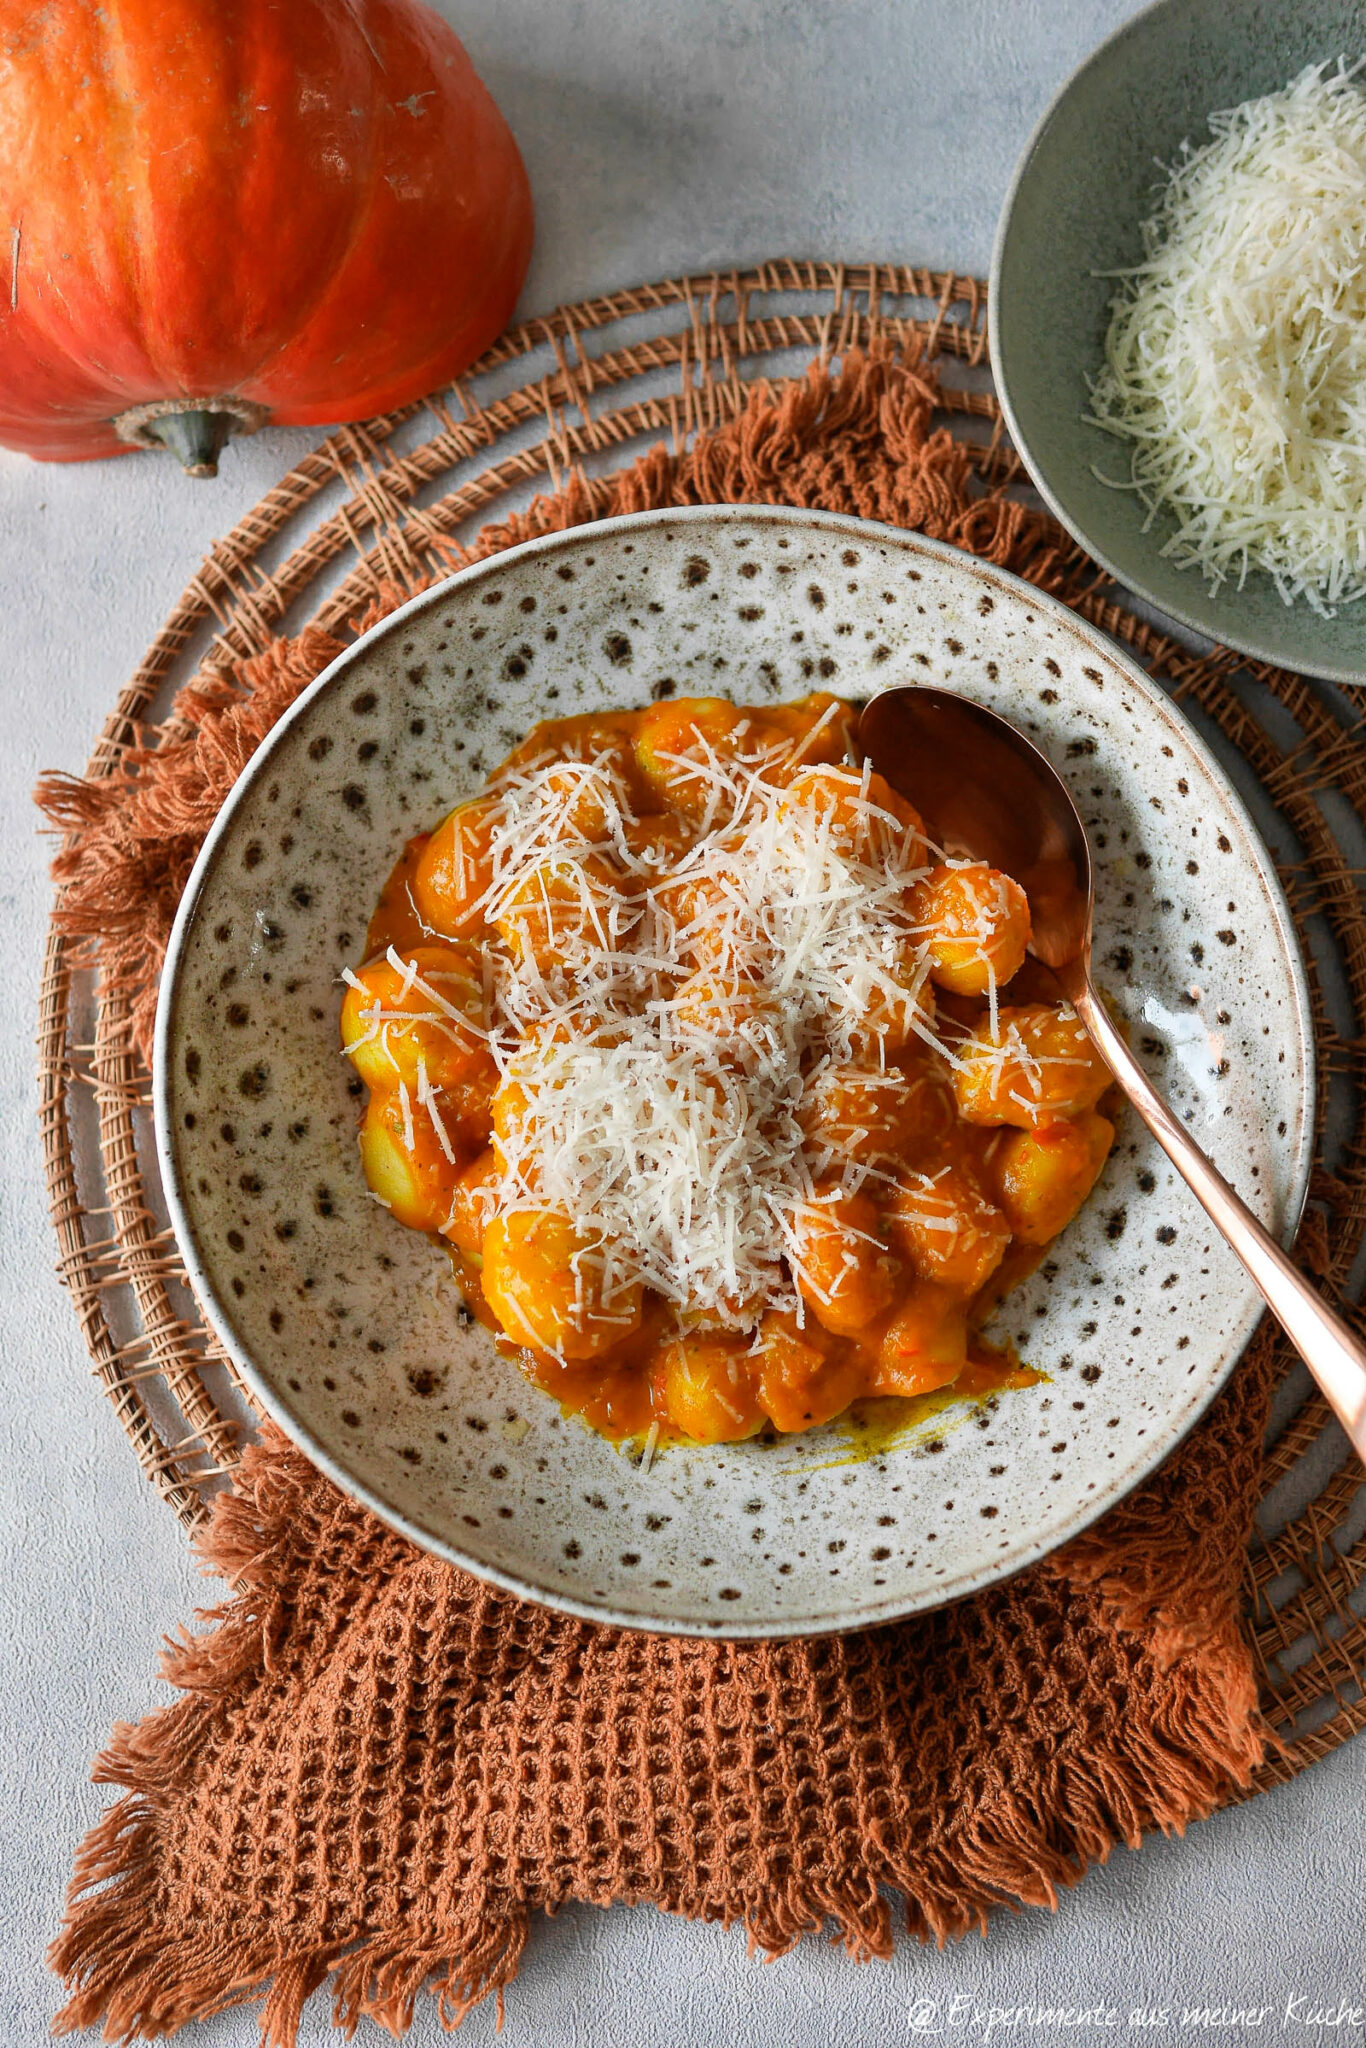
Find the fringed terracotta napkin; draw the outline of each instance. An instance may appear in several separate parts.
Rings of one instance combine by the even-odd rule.
[[[331,1974],[337,2024],[368,2016],[401,2030],[425,1984],[449,2025],[514,1976],[532,1912],[572,1900],[649,1902],[683,1914],[739,1922],[771,1954],[828,1925],[858,1958],[890,1953],[893,1926],[883,1887],[902,1895],[909,1932],[939,1942],[984,1923],[995,1905],[1047,1904],[1114,1845],[1203,1816],[1247,1784],[1265,1746],[1238,1599],[1274,1366],[1266,1338],[1257,1341],[1211,1412],[1155,1477],[1065,1551],[994,1590],[922,1619],[845,1637],[783,1645],[686,1642],[591,1626],[508,1599],[412,1547],[339,1493],[271,1428],[247,1455],[200,1548],[234,1595],[163,1659],[182,1701],[115,1736],[95,1775],[125,1790],[80,1851],[64,1929],[50,1958],[71,1989],[59,2031],[103,2021],[111,2038],[154,2037],[234,2003],[263,1997],[263,2040],[291,2048],[303,2002]],[[479,555],[587,517],[657,505],[739,501],[819,505],[924,529],[1071,596],[1092,572],[1049,522],[975,486],[963,447],[930,426],[935,391],[926,372],[874,357],[776,396],[761,387],[740,417],[677,458],[659,451],[620,477],[571,489],[480,540]],[[180,700],[183,728],[112,784],[46,783],[48,813],[79,836],[60,861],[68,927],[99,941],[102,970],[128,987],[144,1047],[174,904],[207,826],[260,736],[338,646],[314,630]]]

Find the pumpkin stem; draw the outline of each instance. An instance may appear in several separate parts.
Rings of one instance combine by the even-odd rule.
[[[115,432],[123,441],[143,449],[165,447],[178,457],[187,476],[215,477],[218,457],[230,436],[255,433],[269,418],[267,407],[235,395],[214,397],[156,400],[133,406],[112,420]]]
[[[237,423],[233,415],[224,411],[201,410],[168,413],[147,422],[146,431],[150,437],[160,442],[178,458],[186,475],[194,477],[215,477],[218,471],[218,457]]]

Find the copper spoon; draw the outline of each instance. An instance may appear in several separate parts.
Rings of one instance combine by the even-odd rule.
[[[870,701],[860,717],[859,740],[875,768],[919,810],[931,839],[950,853],[987,862],[1018,880],[1030,901],[1033,952],[1054,974],[1121,1089],[1241,1261],[1304,1360],[1359,1456],[1366,1462],[1366,1348],[1323,1300],[1199,1148],[1148,1079],[1098,995],[1091,968],[1094,885],[1089,846],[1079,814],[1061,778],[1043,754],[1004,718],[969,700],[927,685],[890,689]]]

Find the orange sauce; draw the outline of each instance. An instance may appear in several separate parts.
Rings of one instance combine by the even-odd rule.
[[[875,1456],[956,1402],[980,1402],[998,1391],[1035,1385],[1042,1376],[981,1336],[981,1325],[1045,1254],[1046,1245],[1012,1240],[986,1282],[931,1284],[909,1255],[894,1297],[859,1329],[825,1328],[808,1307],[796,1336],[820,1361],[807,1424],[798,1419],[804,1394],[787,1397],[788,1430],[838,1416],[853,1456]],[[598,1357],[579,1361],[520,1344],[504,1333],[484,1294],[481,1254],[437,1240],[450,1254],[457,1282],[472,1312],[532,1382],[599,1433],[614,1440],[640,1439],[653,1429],[664,1443],[685,1436],[671,1410],[669,1359],[677,1349],[678,1321],[660,1298],[647,1294],[639,1327]],[[442,942],[441,910],[419,909],[422,857],[433,834],[411,838],[385,884],[366,933],[366,959]],[[993,1161],[1004,1130],[941,1112],[939,1128],[918,1138],[917,1172],[960,1176],[976,1190],[993,1188]],[[583,714],[542,724],[509,756],[508,766],[582,756],[610,740],[629,758],[645,712]],[[939,1361],[932,1335],[918,1351],[913,1327],[917,1301],[924,1298],[927,1328],[957,1316],[958,1358],[947,1366]],[[1003,1000],[1015,1003],[1055,1002],[1051,975],[1027,959]],[[946,992],[939,997],[940,1015],[965,1032],[981,1021],[981,1002]],[[449,1180],[468,1167],[489,1135],[486,1117],[471,1147],[467,1123]],[[889,1369],[889,1334],[909,1319],[912,1330],[905,1368]],[[648,784],[629,791],[636,817],[654,817],[667,808]],[[928,1071],[925,1051],[914,1045],[891,1060],[913,1078]],[[751,1394],[752,1421],[710,1440],[730,1440],[772,1426]],[[755,718],[786,716],[788,731],[801,730],[796,706],[755,712]],[[891,1205],[877,1196],[878,1230],[892,1233]],[[829,1385],[841,1391],[833,1410],[820,1394]],[[446,930],[469,936],[453,917]],[[933,1083],[944,1094],[942,1074]]]
[[[430,837],[425,832],[409,839],[382,889],[366,932],[365,955],[367,960],[384,954],[391,946],[401,951],[420,945],[428,935],[413,898],[412,884],[417,865]]]

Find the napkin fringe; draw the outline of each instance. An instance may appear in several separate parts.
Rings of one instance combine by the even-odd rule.
[[[121,1801],[105,1821],[122,1821],[127,1838],[114,1850],[129,1860],[115,1884],[77,1909],[49,1959],[80,1987],[52,2021],[58,2038],[102,2022],[104,2039],[118,2043],[164,2038],[182,2027],[265,1995],[259,2018],[260,2048],[295,2048],[303,2008],[311,1996],[333,1975],[333,2023],[349,2039],[364,2018],[399,2036],[411,2024],[420,1993],[430,1991],[443,2027],[450,2031],[490,1995],[497,2000],[497,2027],[502,2029],[504,1991],[517,1972],[527,1938],[529,1913],[510,1901],[495,1912],[475,1912],[438,1934],[398,1926],[379,1930],[352,1944],[336,1941],[285,1951],[274,1941],[246,1942],[229,1934],[169,1935],[149,1913],[156,1906],[155,1848],[148,1845],[157,1830],[145,1801]]]

